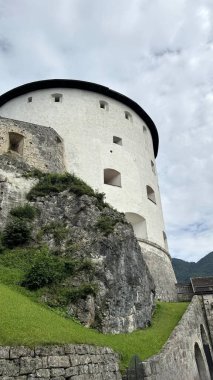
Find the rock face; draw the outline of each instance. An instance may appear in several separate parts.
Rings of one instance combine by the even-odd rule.
[[[46,243],[50,249],[62,256],[83,261],[86,257],[91,260],[94,268],[92,272],[86,270],[80,274],[75,274],[64,281],[63,285],[65,289],[85,283],[95,283],[97,288],[96,294],[90,294],[68,305],[68,313],[75,316],[87,326],[98,327],[101,331],[114,333],[129,332],[146,326],[150,323],[153,310],[154,288],[154,283],[145,262],[131,225],[127,223],[123,215],[109,207],[99,208],[96,199],[87,195],[79,196],[67,190],[59,194],[36,198],[32,203],[39,211],[33,223],[33,234],[35,245],[40,238],[40,244]],[[2,158],[4,162],[4,185],[1,189],[1,203],[0,218],[5,221],[1,225],[1,229],[5,223],[8,210],[13,207],[17,201],[24,203],[24,197],[36,180],[30,180],[21,176],[25,168],[19,163],[14,171],[15,163]],[[113,222],[114,232],[108,234],[98,227],[98,221],[104,217]],[[50,226],[60,226],[63,233],[59,243],[53,233],[45,227]],[[18,178],[21,186],[15,185]],[[13,194],[12,201],[10,205],[10,194]],[[48,302],[48,294],[43,299]],[[10,178],[10,187],[7,185]]]
[[[153,305],[154,287],[153,282],[142,256],[138,244],[131,227],[119,214],[120,220],[114,227],[114,232],[107,236],[98,230],[96,224],[101,214],[92,197],[85,196],[79,197],[66,191],[55,196],[48,196],[44,198],[38,198],[34,204],[40,211],[40,215],[34,223],[34,234],[39,233],[39,229],[55,220],[66,226],[67,234],[61,247],[63,253],[77,259],[90,258],[96,268],[92,278],[92,282],[97,284],[98,292],[96,296],[89,295],[86,299],[70,305],[70,313],[76,315],[85,325],[101,327],[102,332],[111,332],[115,333],[131,331],[146,326],[151,319]],[[46,234],[44,240],[53,249],[58,249],[51,234]],[[118,212],[106,207],[104,214],[113,219],[118,217]],[[67,253],[66,247],[71,240],[76,252]],[[72,284],[79,285],[82,280],[77,277],[72,277]],[[91,281],[90,275],[85,274],[84,282]]]
[[[26,201],[26,195],[35,184],[37,180],[33,179],[26,180],[23,175],[26,171],[30,169],[30,166],[24,163],[23,160],[10,154],[0,155],[0,229],[4,228],[10,209],[11,209]]]

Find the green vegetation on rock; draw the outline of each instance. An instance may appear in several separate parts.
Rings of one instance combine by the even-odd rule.
[[[30,221],[34,219],[38,211],[37,209],[29,204],[24,204],[26,205],[15,207],[17,208],[13,208],[10,212],[11,215],[16,217],[20,219],[25,219]]]
[[[116,225],[117,221],[118,220],[113,219],[110,217],[106,215],[101,215],[99,219],[96,224],[96,227],[107,236],[108,235],[114,231],[114,226]]]
[[[187,308],[188,303],[159,303],[153,319],[151,327],[143,330],[139,330],[132,333],[115,335],[109,334],[105,335],[94,330],[86,328],[71,320],[61,317],[54,312],[41,305],[37,304],[27,297],[0,283],[0,308],[1,312],[0,325],[0,345],[27,345],[31,346],[39,344],[57,344],[68,343],[91,344],[110,347],[121,354],[121,368],[127,367],[132,356],[136,354],[143,360],[157,353],[158,353]]]
[[[27,196],[28,200],[34,200],[38,197],[43,197],[47,195],[59,193],[63,191],[68,190],[74,193],[78,196],[86,195],[95,197],[100,205],[104,206],[104,201],[105,193],[99,193],[95,191],[88,185],[84,181],[77,177],[73,174],[67,173],[63,174],[47,173],[42,173],[39,171],[33,171],[26,176],[34,176],[40,180],[31,190]]]
[[[56,256],[49,251],[47,247],[42,246],[40,247],[31,247],[19,248],[8,250],[4,250],[0,256],[0,282],[8,285],[15,286],[17,290],[30,296],[38,301],[44,295],[48,295],[48,299],[47,304],[53,307],[63,308],[70,302],[75,302],[79,299],[83,299],[90,294],[95,296],[97,292],[97,286],[94,282],[87,283],[83,280],[79,286],[73,286],[69,285],[69,289],[64,289],[64,282],[74,275],[85,271],[92,276],[94,270],[94,266],[90,259],[83,259],[79,260],[65,257]],[[30,289],[30,293],[24,290],[24,288]]]
[[[2,235],[2,239],[3,245],[9,248],[18,247],[16,246],[21,246],[28,243],[30,241],[31,237],[31,230],[29,225],[25,219],[21,219],[14,217],[13,219],[8,222],[4,230]]]

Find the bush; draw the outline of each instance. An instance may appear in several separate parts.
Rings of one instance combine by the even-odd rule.
[[[68,231],[64,225],[62,223],[58,222],[52,222],[47,224],[43,227],[42,227],[37,236],[38,239],[41,239],[44,234],[51,234],[53,237],[56,244],[57,245],[58,245],[66,238]]]
[[[114,226],[116,225],[117,221],[117,220],[110,217],[106,215],[102,215],[98,220],[95,226],[106,235],[108,235],[114,231]]]
[[[86,194],[91,196],[95,196],[95,191],[83,181],[74,175],[67,173],[63,174],[43,173],[43,175],[38,175],[39,181],[31,190],[28,195],[28,199],[30,200],[34,199],[39,196],[44,196],[50,194],[54,194],[59,193],[65,190],[69,190],[80,196],[81,195]]]
[[[42,197],[51,194],[56,194],[61,192],[67,190],[74,193],[78,196],[86,195],[96,197],[98,205],[102,205],[103,208],[105,204],[104,202],[105,194],[103,193],[99,193],[95,191],[88,185],[84,181],[77,177],[73,174],[67,173],[63,174],[51,173],[42,173],[39,171],[31,172],[26,174],[25,176],[30,177],[34,176],[40,180],[31,190],[28,194],[27,197],[28,200],[35,200],[38,196]]]
[[[33,265],[26,275],[22,285],[26,287],[31,290],[35,290],[45,286],[61,280],[64,274],[64,264],[59,258],[52,256],[45,250],[40,252],[40,253],[35,260]]]
[[[1,231],[0,234],[0,254],[4,251],[3,238]]]
[[[80,299],[84,299],[89,295],[93,295],[95,296],[97,294],[98,288],[96,284],[92,283],[86,284],[87,283],[83,284],[78,287],[74,287],[71,289],[67,291],[67,295],[66,295],[68,303],[69,302],[76,302]]]
[[[25,205],[17,207],[11,210],[10,213],[11,215],[16,217],[20,219],[33,220],[35,218],[36,214],[39,211],[36,208],[28,204],[25,204]]]
[[[66,274],[68,275],[79,272],[83,271],[90,272],[94,271],[94,265],[90,259],[70,259],[66,259],[64,260],[65,270]]]
[[[18,218],[15,218],[7,224],[3,232],[3,244],[8,247],[11,248],[23,245],[29,242],[31,238],[31,231],[29,226],[26,220],[22,220]]]

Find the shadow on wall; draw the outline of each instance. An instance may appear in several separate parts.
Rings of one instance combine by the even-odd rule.
[[[200,328],[201,337],[204,351],[206,358],[208,366],[209,372],[210,372],[211,380],[213,380],[213,361],[211,352],[208,338],[203,325],[201,325]]]
[[[147,229],[146,220],[141,216],[139,214],[127,212],[125,215],[128,222],[132,224],[135,236],[140,239],[147,239]]]

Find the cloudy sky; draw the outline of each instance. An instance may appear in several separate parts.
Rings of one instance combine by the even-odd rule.
[[[211,198],[213,194],[213,31],[213,0],[207,0],[89,0],[0,0],[0,93],[27,82],[50,78],[67,78],[91,81],[108,86],[134,99],[148,112],[156,124],[160,135],[160,148],[157,162],[164,214],[171,255],[191,261],[196,261],[204,255],[213,250],[213,202]]]

